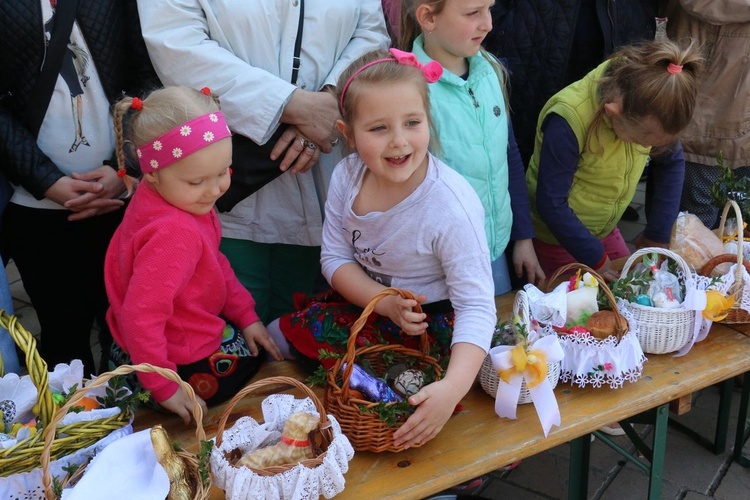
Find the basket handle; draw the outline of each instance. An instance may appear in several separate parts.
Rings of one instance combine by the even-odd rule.
[[[744,256],[744,226],[741,210],[735,201],[729,200],[724,207],[720,221],[719,232],[720,237],[724,237],[724,229],[729,209],[733,208],[737,224],[737,255],[731,259],[727,259],[722,255],[715,257],[707,262],[701,269],[700,274],[704,276],[710,276],[710,272],[719,264],[727,262],[735,262],[739,264],[736,268],[735,273],[735,289],[741,289],[743,284],[744,276],[742,269],[743,265],[750,272],[747,265],[743,262]],[[712,262],[714,264],[709,267]]]
[[[629,256],[624,265],[621,272],[621,275],[625,275],[629,272],[632,265],[640,258],[651,253],[655,253],[673,260],[679,265],[684,275],[684,279],[687,281],[692,279],[692,271],[686,262],[681,256],[670,250],[660,247],[645,247],[635,251],[634,253]]]
[[[531,330],[531,317],[530,308],[527,295],[524,290],[518,290],[514,298],[513,311],[514,315],[518,315],[526,327],[529,333]]]
[[[300,381],[294,378],[285,376],[278,376],[274,377],[269,377],[247,385],[242,389],[227,403],[225,408],[221,415],[218,425],[217,434],[215,441],[216,448],[221,445],[223,436],[228,419],[237,403],[249,394],[257,389],[271,385],[284,385],[299,389],[308,397],[312,400],[320,416],[319,430],[329,442],[333,440],[333,431],[325,409],[323,405],[316,395],[310,388]]]
[[[559,277],[571,271],[576,271],[580,270],[584,272],[589,272],[597,281],[601,289],[608,298],[613,310],[616,314],[615,319],[616,330],[615,334],[619,342],[624,334],[628,331],[629,326],[620,313],[614,296],[603,278],[592,269],[585,265],[580,263],[576,262],[564,265],[557,269],[547,281],[547,292],[549,292],[552,285]]]
[[[370,315],[373,311],[377,303],[385,297],[399,295],[404,298],[409,299],[415,299],[414,294],[408,290],[404,290],[392,287],[388,287],[375,294],[371,300],[363,310],[360,316],[351,327],[349,337],[347,341],[347,349],[342,361],[346,365],[342,377],[342,391],[344,395],[348,395],[349,391],[349,383],[353,369],[354,362],[356,351],[356,338],[366,323]],[[419,335],[420,341],[420,350],[425,355],[429,355],[429,342],[426,334]],[[421,307],[418,303],[414,310],[419,313],[423,312]]]
[[[36,346],[36,341],[32,334],[22,326],[15,315],[11,315],[0,308],[0,325],[8,331],[16,344],[24,353],[29,376],[38,391],[37,404],[35,410],[43,426],[47,426],[56,410],[56,406],[53,400],[49,385],[49,375],[47,363],[40,356]]]
[[[109,372],[103,373],[91,381],[87,386],[80,388],[74,392],[66,403],[55,412],[49,423],[43,430],[42,436],[44,441],[42,452],[40,459],[43,474],[42,479],[47,499],[52,500],[56,498],[54,493],[51,475],[49,470],[51,446],[54,439],[56,426],[61,421],[71,408],[77,404],[91,389],[105,385],[113,376],[126,375],[134,372],[145,373],[157,373],[170,380],[178,383],[193,402],[193,414],[196,424],[196,436],[199,442],[207,440],[203,426],[203,411],[197,400],[193,389],[187,382],[183,381],[177,373],[169,369],[159,367],[144,363],[136,365],[123,365]]]

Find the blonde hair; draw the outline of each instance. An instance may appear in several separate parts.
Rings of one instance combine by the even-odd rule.
[[[379,50],[369,52],[353,62],[340,76],[336,88],[335,97],[341,104],[342,120],[349,130],[356,116],[357,102],[366,97],[365,89],[384,83],[390,83],[411,82],[418,88],[426,114],[427,123],[430,130],[430,150],[440,149],[435,132],[430,110],[428,84],[422,71],[415,67],[398,63],[389,52]],[[386,59],[388,60],[372,65],[359,72],[362,67],[379,59]],[[341,98],[341,91],[346,87],[343,102]]]
[[[114,107],[114,125],[116,144],[116,155],[118,166],[118,172],[125,172],[126,164],[126,145],[128,145],[128,153],[133,153],[136,148],[144,145],[181,124],[205,114],[220,110],[219,102],[216,96],[209,92],[206,93],[183,86],[174,86],[155,90],[141,101],[136,97],[126,97],[117,102]],[[124,181],[130,194],[136,181],[128,175],[124,175]]]
[[[643,118],[653,116],[668,134],[677,135],[688,126],[691,121],[697,97],[698,85],[698,78],[703,62],[699,49],[693,41],[685,47],[668,40],[664,40],[623,47],[610,57],[610,62],[603,75],[598,81],[598,92],[599,106],[587,132],[586,148],[593,152],[592,138],[598,139],[598,134],[604,119],[604,104],[621,100],[622,110],[620,116],[626,129],[633,130],[638,129]],[[673,74],[667,70],[670,64],[678,66],[679,70]]]
[[[421,27],[416,19],[416,9],[422,5],[429,5],[433,15],[439,15],[445,7],[448,0],[402,0],[401,4],[400,27],[400,34],[397,47],[401,50],[407,51],[411,51],[415,40],[422,31]],[[495,56],[482,47],[479,52],[482,57],[487,60],[495,72],[502,92],[507,111],[510,113],[509,89],[510,85],[509,74],[506,68]]]

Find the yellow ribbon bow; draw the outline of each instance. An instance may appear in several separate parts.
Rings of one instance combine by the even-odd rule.
[[[726,234],[721,237],[722,241],[722,243],[726,243],[731,242],[738,239],[739,234],[739,230],[735,230],[730,236],[730,234]],[[747,223],[743,221],[743,230],[747,229]],[[747,237],[742,239],[747,240]]]
[[[498,370],[498,375],[504,382],[508,383],[513,375],[526,373],[528,375],[527,382],[527,388],[533,388],[547,377],[547,365],[545,352],[539,351],[531,351],[527,353],[525,345],[519,344],[514,347],[511,351],[511,359],[513,363],[513,367],[505,370]]]

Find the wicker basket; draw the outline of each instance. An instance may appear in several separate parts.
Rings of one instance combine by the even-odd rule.
[[[211,455],[211,467],[215,485],[224,490],[227,498],[233,500],[273,498],[317,499],[323,496],[330,498],[343,491],[345,483],[344,475],[348,470],[348,464],[354,455],[354,451],[335,418],[327,414],[316,394],[303,383],[293,378],[280,376],[267,378],[248,385],[228,402],[219,420],[217,435]],[[314,408],[320,419],[317,428],[308,435],[315,457],[300,462],[267,467],[261,469],[233,465],[243,453],[267,444],[272,431],[281,430],[289,416],[298,412],[312,413]],[[226,424],[237,403],[250,393],[258,389],[279,385],[297,388],[307,397],[301,400],[285,394],[273,394],[264,399],[262,406],[266,421],[263,425],[248,417],[241,417],[225,435]]]
[[[479,371],[478,378],[481,386],[486,393],[494,398],[496,397],[499,380],[498,372],[494,368],[489,353],[485,358]],[[518,315],[524,323],[528,331],[531,332],[531,316],[529,310],[527,295],[524,291],[518,291],[515,296],[513,309],[514,315]],[[561,362],[547,362],[547,378],[550,382],[553,389],[555,388],[559,379]],[[518,404],[524,404],[532,402],[531,394],[527,387],[525,380],[522,381]]]
[[[18,318],[0,310],[0,325],[8,331],[13,339],[24,353],[29,376],[38,391],[38,401],[34,411],[38,418],[38,427],[43,430],[49,426],[57,409],[49,385],[49,374],[47,364],[39,355],[33,335],[18,322]],[[58,434],[65,435],[65,439],[55,440],[46,451],[50,460],[55,460],[81,449],[91,446],[112,432],[128,425],[132,419],[132,412],[121,412],[114,416],[86,422],[79,422],[62,426],[57,429]],[[39,467],[39,458],[45,448],[40,431],[33,436],[9,448],[0,449],[0,477],[5,477],[34,470]]]
[[[638,325],[637,337],[644,352],[654,354],[662,354],[677,351],[693,337],[696,318],[695,311],[683,308],[663,308],[643,305],[622,300],[620,304],[621,309],[629,311]],[[683,281],[686,287],[695,287],[695,280],[692,271],[682,257],[671,251],[658,247],[648,247],[637,250],[629,257],[622,268],[622,276],[627,275],[632,265],[643,256],[654,253],[670,258],[676,262],[683,274]]]
[[[433,366],[437,380],[442,376],[442,370],[435,358],[429,355],[429,343],[426,335],[420,335],[420,350],[411,349],[400,345],[377,345],[355,348],[356,338],[378,302],[385,297],[392,295],[400,295],[405,298],[415,298],[410,292],[393,288],[386,288],[374,296],[351,328],[345,355],[337,360],[328,372],[324,400],[324,405],[338,420],[344,433],[349,439],[355,450],[379,452],[390,451],[399,451],[403,449],[394,445],[393,433],[404,423],[405,419],[398,419],[396,426],[388,426],[374,411],[368,412],[380,404],[352,397],[349,386],[355,360],[365,359],[378,374],[382,375],[387,368],[384,364],[382,357],[383,352],[389,352],[403,359],[414,361],[416,366],[421,369]],[[421,307],[416,307],[417,312],[421,312]],[[389,406],[397,403],[385,403]]]
[[[719,235],[724,236],[724,227],[730,206],[734,210],[737,223],[738,232],[737,243],[737,255],[725,254],[714,257],[701,267],[700,274],[703,276],[709,277],[716,266],[726,262],[737,263],[735,270],[735,280],[732,286],[728,292],[729,295],[733,295],[735,299],[735,303],[730,309],[726,317],[718,323],[733,324],[737,324],[750,323],[750,313],[741,308],[741,300],[743,292],[744,282],[744,277],[743,268],[750,274],[750,266],[747,261],[744,261],[743,248],[744,239],[743,220],[741,211],[736,202],[730,200],[725,206],[721,218],[719,230]]]
[[[547,282],[551,286],[564,274],[577,271],[589,272],[597,281],[601,289],[612,305],[612,310],[622,316],[617,316],[615,335],[602,340],[597,339],[589,335],[559,334],[558,337],[565,356],[562,362],[560,380],[582,387],[589,385],[596,387],[607,385],[613,389],[622,387],[625,381],[636,382],[642,375],[643,364],[646,360],[637,337],[637,326],[628,311],[619,311],[614,297],[602,277],[585,265],[578,263],[571,263],[556,270]]]
[[[315,468],[323,462],[328,448],[333,438],[333,432],[324,407],[313,391],[300,381],[290,377],[270,377],[247,385],[228,402],[220,418],[217,431],[216,442],[218,448],[221,444],[227,421],[237,403],[253,391],[271,385],[286,385],[299,389],[313,401],[320,417],[320,422],[318,427],[320,440],[311,442],[316,456],[312,459],[305,460],[299,463],[308,468]],[[255,473],[262,476],[268,476],[283,473],[297,466],[298,464],[283,464],[262,469],[250,468]]]
[[[43,447],[41,455],[41,463],[43,471],[43,482],[47,499],[54,500],[58,498],[53,489],[53,482],[49,470],[51,458],[51,451],[55,442],[68,440],[69,436],[59,437],[63,432],[64,427],[56,428],[57,424],[61,421],[71,408],[77,404],[87,393],[91,389],[105,385],[112,377],[129,374],[134,372],[147,373],[157,373],[168,379],[178,383],[193,402],[193,415],[196,425],[196,437],[199,443],[207,439],[202,425],[203,411],[196,399],[195,394],[191,386],[180,378],[178,374],[171,370],[147,364],[138,365],[123,365],[109,372],[103,373],[93,380],[85,387],[78,389],[60,409],[56,412],[41,434],[43,441]],[[204,500],[210,497],[210,481],[202,481],[199,469],[198,460],[194,454],[183,450],[176,452],[186,463],[190,477],[191,487],[197,491],[192,500]],[[77,473],[81,473],[85,467],[85,463]]]

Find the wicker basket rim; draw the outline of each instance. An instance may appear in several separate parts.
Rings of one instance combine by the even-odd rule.
[[[325,407],[315,393],[303,383],[295,378],[284,376],[277,376],[263,379],[247,385],[236,394],[227,404],[219,420],[215,442],[217,447],[221,445],[227,422],[237,403],[252,392],[260,388],[273,385],[284,385],[301,390],[307,397],[311,399],[317,410],[320,418],[318,429],[324,441],[325,449],[315,457],[298,463],[286,464],[259,469],[249,467],[247,468],[260,475],[267,476],[285,472],[301,464],[308,468],[314,468],[322,464],[327,452],[327,448],[334,439],[333,429],[327,415]]]

